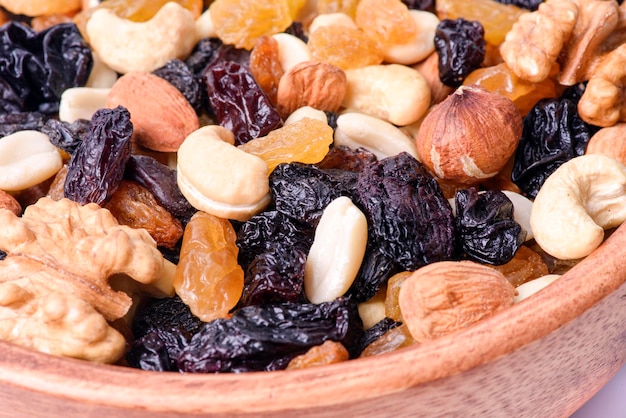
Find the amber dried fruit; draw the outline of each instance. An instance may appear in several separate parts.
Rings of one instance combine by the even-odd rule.
[[[372,39],[386,46],[406,43],[409,39],[414,39],[417,33],[417,26],[406,5],[399,0],[361,0],[358,5],[356,10],[355,19],[356,24]]]
[[[317,10],[318,14],[340,13],[344,13],[348,15],[353,18],[355,18],[357,6],[360,0],[317,0]]]
[[[73,21],[74,13],[64,14],[44,15],[35,17],[31,20],[30,24],[33,29],[38,32],[46,29],[58,24],[65,23],[70,23]]]
[[[526,115],[538,101],[544,98],[552,98],[557,97],[557,86],[552,78],[547,78],[539,83],[534,83],[517,77],[504,62],[496,65],[475,70],[468,75],[463,84],[466,85],[478,85],[508,98],[514,103],[522,115]]]
[[[404,324],[391,329],[366,347],[361,354],[360,357],[368,357],[374,355],[382,354],[413,345],[417,342],[412,337],[407,326]]]
[[[491,266],[504,274],[511,284],[516,287],[526,282],[543,276],[549,274],[548,268],[541,255],[523,244],[518,250],[512,260],[500,266]]]
[[[174,281],[174,287],[176,292],[198,318],[206,322],[219,318],[227,318],[229,312],[237,303],[242,294],[244,282],[244,272],[237,262],[238,250],[236,243],[236,234],[233,227],[228,220],[222,219],[204,212],[197,212],[191,219],[185,229],[180,254],[180,260],[177,266]]]
[[[470,20],[478,21],[483,25],[485,32],[485,40],[492,45],[497,46],[501,44],[512,26],[518,19],[522,15],[530,12],[528,10],[512,5],[503,4],[493,0],[437,0],[436,5],[436,13],[440,20],[463,18]]]
[[[411,276],[412,272],[408,271],[404,271],[395,274],[391,277],[389,279],[387,283],[387,288],[385,300],[385,315],[390,318],[396,321],[402,321],[402,316],[398,302],[398,297],[402,284],[407,278]]]
[[[272,104],[276,105],[277,101],[277,92],[280,79],[284,73],[279,57],[279,52],[278,43],[272,36],[261,36],[258,40],[250,55],[250,71],[259,85],[268,96]]]
[[[361,29],[348,27],[341,25],[327,25],[319,28],[314,31],[309,36],[308,46],[313,58],[326,63],[334,65],[344,70],[380,64],[383,60],[383,54],[379,45],[368,36]]]
[[[322,344],[311,348],[307,352],[292,359],[289,363],[286,370],[301,369],[324,365],[340,363],[349,359],[349,354],[345,347],[339,342],[328,340]]]
[[[328,152],[333,140],[333,129],[326,123],[312,118],[305,118],[270,132],[267,136],[250,140],[238,148],[257,156],[264,160],[268,166],[268,173],[271,173],[276,166],[281,163],[298,162],[312,164],[321,161]]]
[[[160,247],[173,248],[178,242],[183,234],[183,228],[181,222],[170,214],[166,209],[159,205],[154,196],[150,191],[137,183],[129,181],[122,180],[118,188],[109,201],[104,207],[110,210],[120,224],[129,226],[133,228],[145,228]]]
[[[266,35],[270,35],[284,31],[293,21],[289,4],[286,0],[270,0],[260,1],[238,0],[215,0],[210,7],[211,18],[218,36],[225,44],[231,44],[237,47],[249,50],[254,47],[259,37]]]

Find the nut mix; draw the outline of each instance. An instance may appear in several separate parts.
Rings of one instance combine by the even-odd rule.
[[[450,334],[527,298],[592,252],[626,217],[626,171],[622,133],[626,119],[624,71],[626,6],[612,0],[446,0],[430,1],[380,0],[299,0],[127,1],[0,0],[6,23],[0,27],[0,199],[0,338],[47,353],[150,370],[212,373],[306,368],[387,352]]]

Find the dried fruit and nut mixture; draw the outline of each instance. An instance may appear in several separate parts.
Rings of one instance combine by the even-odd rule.
[[[288,0],[64,1],[0,0],[0,224],[0,339],[48,353],[149,370],[210,373],[301,369],[389,352],[453,333],[516,303],[533,292],[522,288],[529,284],[549,284],[595,249],[626,217],[626,154],[620,129],[626,121],[626,7],[613,0]]]

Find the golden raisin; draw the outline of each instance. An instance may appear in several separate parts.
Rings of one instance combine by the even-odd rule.
[[[303,9],[305,6],[307,2],[307,0],[287,0],[288,5],[290,13],[291,19],[295,21],[299,14]]]
[[[328,340],[318,346],[314,346],[305,353],[294,358],[290,361],[287,367],[288,370],[309,368],[312,367],[338,363],[349,360],[349,354],[345,347],[339,342]]]
[[[366,347],[361,353],[360,357],[369,357],[369,356],[381,354],[389,352],[415,344],[416,342],[411,335],[406,324],[401,325],[391,329]]]
[[[137,183],[123,180],[120,184],[118,189],[112,196],[110,200],[104,207],[110,211],[120,224],[129,226],[133,228],[145,228],[160,247],[173,248],[178,242],[183,234],[183,228],[181,222],[170,214],[166,209],[159,205],[151,192]]]
[[[282,66],[279,59],[279,50],[277,41],[272,36],[261,36],[258,40],[250,55],[250,70],[253,76],[259,85],[268,96],[272,103],[276,104],[278,86],[280,79],[284,73]]]
[[[495,46],[499,46],[503,41],[506,35],[517,20],[522,15],[530,11],[513,5],[502,4],[494,0],[437,0],[436,5],[436,13],[440,20],[463,18],[467,20],[478,21],[482,24],[485,31],[485,40],[489,43]]]
[[[557,87],[553,79],[547,78],[539,83],[535,83],[521,79],[514,74],[504,62],[493,66],[478,69],[470,73],[466,78],[463,84],[468,85],[476,84],[483,87],[493,92],[498,93],[508,98],[513,102],[523,115],[526,115],[535,104],[540,100],[544,98],[553,97],[557,97]]]
[[[198,318],[206,322],[219,318],[228,317],[228,312],[238,303],[243,291],[243,270],[237,262],[238,250],[236,243],[236,232],[228,220],[217,217],[204,212],[196,212],[185,228],[180,254],[179,264],[177,265],[174,280],[174,287],[176,292]]]
[[[58,24],[65,23],[70,23],[73,21],[74,13],[70,14],[62,14],[46,15],[34,17],[31,21],[31,25],[32,29],[38,32],[46,29]]]
[[[360,0],[317,0],[317,13],[320,14],[339,13],[343,13],[353,18],[355,17],[358,4]]]
[[[287,0],[267,0],[261,1],[239,0],[215,0],[210,7],[211,18],[218,36],[224,43],[250,50],[254,47],[258,39],[264,35],[272,35],[284,31],[293,21]]]
[[[402,317],[398,301],[398,298],[402,283],[409,277],[411,276],[412,272],[407,271],[403,272],[397,273],[388,280],[385,301],[385,315],[395,321],[402,321]]]
[[[537,253],[526,246],[522,245],[518,250],[512,260],[502,265],[493,267],[501,272],[509,281],[512,285],[516,287],[526,282],[543,276],[549,274],[548,268],[542,257]]]
[[[386,46],[405,43],[410,40],[415,38],[417,31],[417,26],[406,5],[401,0],[361,0],[358,5],[356,10],[355,21],[358,27],[362,29],[370,38]]]
[[[328,25],[318,28],[309,35],[308,47],[314,59],[330,64],[334,65],[344,70],[364,67],[370,65],[376,65],[382,63],[383,59],[383,54],[378,44],[371,39],[361,30],[357,28],[352,28],[341,25]]]
[[[298,162],[312,164],[321,161],[328,152],[333,140],[333,130],[328,124],[319,120],[308,118],[304,118],[270,132],[267,136],[254,139],[238,147],[239,148],[264,160],[268,166],[269,174],[279,163]]]

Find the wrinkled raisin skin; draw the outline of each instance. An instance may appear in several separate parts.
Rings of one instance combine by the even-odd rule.
[[[434,41],[439,58],[438,64],[440,80],[446,85],[452,87],[460,86],[469,73],[475,69],[479,68],[485,57],[486,49],[483,25],[477,21],[469,21],[462,18],[456,19],[444,19],[437,25]]]
[[[153,71],[154,74],[168,81],[180,91],[198,114],[202,111],[204,102],[203,100],[202,87],[198,78],[197,79],[188,66],[182,61],[178,59],[174,59],[168,61],[165,65]]]
[[[119,106],[114,109],[101,109],[95,112],[91,120],[91,129],[74,153],[68,165],[68,170],[64,188],[64,196],[81,204],[93,203],[101,204],[106,202],[117,189],[123,177],[125,166],[131,156],[131,138],[133,130],[130,114],[126,108]]]

